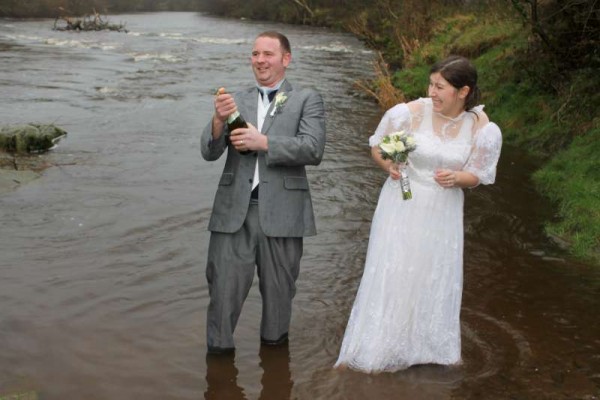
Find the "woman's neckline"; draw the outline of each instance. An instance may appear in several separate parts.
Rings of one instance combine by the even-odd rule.
[[[439,116],[443,118],[454,122],[460,119],[464,116],[467,111],[466,110],[462,110],[456,117],[451,117],[444,114],[440,112],[433,111],[434,114]]]

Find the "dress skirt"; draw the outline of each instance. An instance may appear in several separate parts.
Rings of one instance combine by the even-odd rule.
[[[457,188],[443,189],[432,181],[411,181],[413,199],[403,200],[399,183],[388,178],[382,188],[373,220],[363,275],[351,313],[336,366],[344,365],[367,373],[400,370],[416,364],[458,364],[461,359],[460,313],[463,279],[463,191]]]

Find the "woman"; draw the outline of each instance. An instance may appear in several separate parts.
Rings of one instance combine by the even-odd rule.
[[[364,272],[346,330],[336,367],[346,367],[367,372],[397,371],[416,364],[458,365],[461,361],[460,312],[463,276],[463,189],[493,183],[501,146],[501,132],[497,125],[490,121],[478,103],[477,71],[464,57],[452,56],[431,67],[428,97],[397,105],[386,112],[370,141],[372,156],[378,165],[390,175],[383,186],[373,219]],[[378,145],[385,135],[403,130],[414,137],[417,147],[409,156],[407,167],[413,198],[404,201],[398,181],[401,175],[396,164],[382,158]]]

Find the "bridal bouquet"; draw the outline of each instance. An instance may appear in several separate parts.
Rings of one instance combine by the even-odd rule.
[[[405,164],[408,159],[408,154],[416,149],[416,144],[414,138],[403,131],[391,133],[383,138],[379,145],[379,146],[383,160],[388,159],[399,165],[399,169],[401,173],[401,185],[403,197],[404,200],[411,199],[412,195],[408,176],[405,169]]]

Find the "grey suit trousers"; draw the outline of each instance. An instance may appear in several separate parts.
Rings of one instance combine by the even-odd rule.
[[[259,288],[262,298],[261,339],[272,341],[279,339],[288,332],[291,319],[292,300],[296,291],[295,283],[299,273],[300,260],[303,252],[303,237],[267,237],[260,227],[257,201],[250,201],[248,213],[242,227],[234,233],[211,232],[206,271],[206,275],[209,287],[210,301],[207,314],[207,347],[226,348],[234,348],[233,334],[244,302],[251,287],[256,266],[259,279]]]

